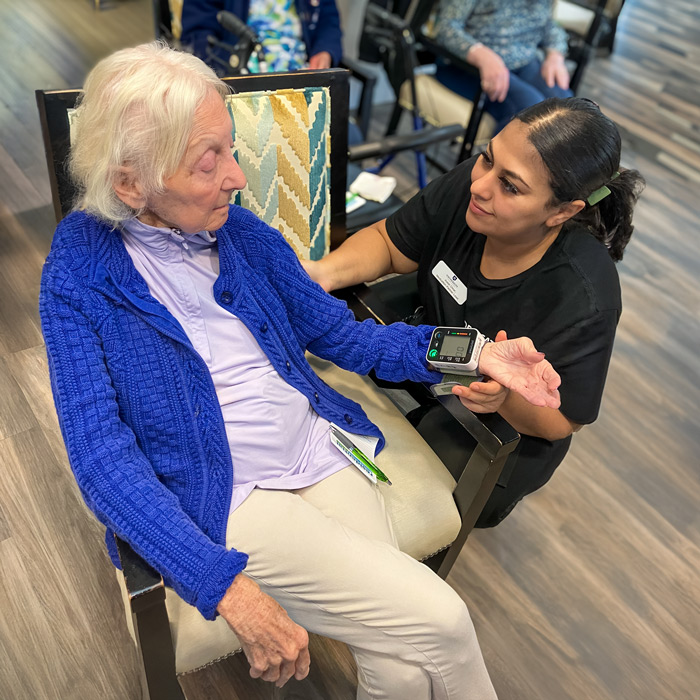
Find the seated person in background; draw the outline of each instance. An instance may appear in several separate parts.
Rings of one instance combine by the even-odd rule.
[[[438,381],[424,361],[432,328],[355,322],[346,305],[330,296],[308,277],[283,237],[246,210],[228,204],[232,193],[247,183],[232,154],[232,125],[223,98],[228,89],[199,58],[154,43],[120,51],[102,61],[89,73],[77,112],[70,170],[79,192],[78,209],[59,223],[42,276],[40,309],[57,411],[71,465],[86,502],[108,530],[107,542],[114,557],[113,531],[162,574],[169,586],[210,620],[220,613],[235,631],[251,664],[251,675],[282,685],[292,676],[302,679],[309,671],[308,630],[348,642],[358,662],[358,697],[488,699],[495,697],[466,606],[451,588],[427,567],[398,551],[379,488],[363,477],[330,442],[330,421],[384,442],[380,431],[356,404],[337,393],[315,375],[304,357],[305,349],[358,373],[374,370],[388,380]],[[527,339],[489,344],[481,354],[480,369],[510,386],[526,385],[529,398],[543,405],[558,405],[558,376]]]
[[[616,126],[589,99],[549,99],[521,112],[491,141],[485,152],[466,161],[434,181],[389,218],[357,233],[319,262],[304,262],[307,272],[327,290],[374,280],[390,272],[407,273],[417,270],[422,323],[459,326],[467,322],[493,338],[503,328],[513,335],[529,335],[562,377],[560,410],[533,406],[492,381],[452,390],[475,412],[498,412],[523,435],[478,521],[480,528],[498,524],[519,500],[546,483],[567,452],[573,433],[597,417],[621,306],[621,295],[615,261],[619,261],[632,233],[632,211],[644,182],[637,171],[620,169],[621,140]],[[449,431],[449,418],[437,409],[424,419],[426,429]],[[447,272],[457,280],[458,288],[455,299],[441,280]]]
[[[229,44],[235,44],[239,38],[223,29],[217,20],[217,13],[223,10],[231,12],[254,30],[261,42],[266,63],[265,72],[289,71],[305,68],[322,69],[337,65],[342,55],[340,20],[338,11],[334,0],[184,0],[182,11],[182,27],[181,42],[184,47],[191,48],[195,55],[207,61],[207,37],[210,35]],[[247,68],[252,73],[262,72],[256,55],[252,55]],[[217,56],[228,62],[228,54],[222,50],[217,50]]]
[[[567,97],[573,94],[569,89],[569,74],[564,61],[567,49],[567,36],[565,31],[552,19],[552,0],[441,0],[439,13],[435,28],[435,41],[479,70],[479,79],[450,64],[439,62],[436,78],[451,90],[469,99],[473,98],[479,83],[488,97],[486,109],[496,120],[496,133],[502,129],[514,114],[548,97]],[[545,52],[544,60],[540,60],[539,52]]]

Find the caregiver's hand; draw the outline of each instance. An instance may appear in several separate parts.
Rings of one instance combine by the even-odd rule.
[[[550,363],[544,359],[544,353],[538,352],[530,339],[526,337],[503,341],[485,344],[479,362],[479,373],[491,378],[503,386],[521,395],[530,403],[536,406],[559,408],[560,400],[558,389],[561,383],[561,379]]]

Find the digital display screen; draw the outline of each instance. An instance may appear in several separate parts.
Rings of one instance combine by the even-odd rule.
[[[446,335],[443,340],[440,350],[441,356],[450,356],[456,358],[463,358],[467,356],[467,354],[471,339],[469,335],[458,336]]]

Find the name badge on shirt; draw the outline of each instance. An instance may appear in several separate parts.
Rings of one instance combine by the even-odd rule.
[[[457,304],[461,305],[465,303],[467,298],[467,288],[461,280],[453,272],[445,262],[441,260],[435,266],[432,271],[432,274],[456,302]]]

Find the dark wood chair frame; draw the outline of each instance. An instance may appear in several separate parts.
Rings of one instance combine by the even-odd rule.
[[[455,420],[455,441],[464,430],[477,441],[478,446],[468,458],[457,480],[454,497],[462,522],[460,530],[453,544],[424,561],[444,579],[448,574],[496,483],[507,458],[518,443],[519,435],[506,421],[496,414],[478,416],[467,410],[453,395],[437,399]],[[161,576],[125,543],[117,538],[117,545],[129,600],[137,643],[143,662],[146,698],[152,700],[185,700],[175,673],[175,657],[165,603],[165,588]],[[331,97],[331,245],[335,248],[345,237],[345,195],[347,150],[348,72],[340,69],[320,71],[243,76],[226,79],[237,92],[294,87],[329,86]],[[65,167],[70,147],[68,111],[75,106],[80,90],[36,90],[56,220],[60,221],[72,208],[74,192]],[[373,318],[380,323],[393,322],[395,315],[369,285],[360,285],[338,292],[359,319]],[[427,386],[407,382],[398,386],[407,390],[419,404],[435,401]]]
[[[172,45],[174,38],[172,28],[172,23],[169,0],[152,0],[152,5],[154,21],[155,38],[164,40]]]
[[[570,0],[568,1],[590,10],[594,13],[592,21],[585,35],[580,34],[567,29],[569,40],[569,51],[568,58],[574,61],[576,65],[571,78],[570,85],[573,92],[577,93],[586,68],[602,41],[609,37],[609,50],[612,52],[612,48],[617,21],[617,17],[612,18],[607,15],[606,10],[607,0]]]

